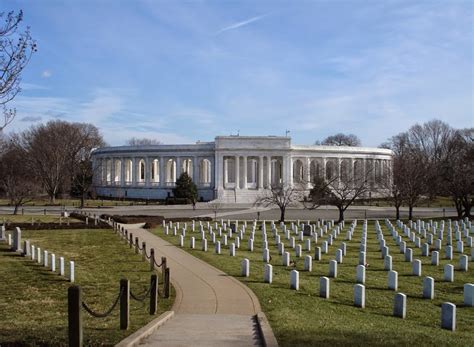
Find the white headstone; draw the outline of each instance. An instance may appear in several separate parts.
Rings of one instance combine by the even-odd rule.
[[[388,271],[392,270],[392,257],[393,256],[387,255],[384,260],[384,269]]]
[[[446,264],[444,267],[444,281],[449,282],[454,282],[454,266],[450,264]]]
[[[356,307],[365,308],[365,286],[361,284],[356,284],[354,287],[354,304]]]
[[[299,272],[296,270],[292,270],[290,273],[290,288],[295,290],[299,290]]]
[[[420,261],[421,260],[415,259],[412,264],[412,271],[413,275],[417,276],[421,276],[422,272],[422,262]]]
[[[321,260],[321,249],[320,247],[316,247],[315,250],[315,254],[314,259],[317,261]]]
[[[398,288],[398,272],[393,270],[388,272],[388,288],[391,290],[395,290],[395,292]]]
[[[362,265],[364,265],[365,267],[366,261],[366,253],[364,252],[359,252],[359,263],[357,264]]]
[[[456,305],[453,305],[455,304],[448,302],[444,302],[446,303],[442,303],[441,318],[441,328],[453,331],[456,329]]]
[[[364,265],[357,265],[356,270],[356,282],[360,284],[365,284],[366,276],[366,269]]]
[[[215,245],[215,253],[217,254],[221,254],[221,245],[220,241],[217,241]]]
[[[55,254],[51,254],[51,271],[54,272],[56,271],[56,259]]]
[[[268,248],[264,248],[266,249],[263,249],[263,262],[268,263],[270,262],[270,252]]]
[[[329,265],[329,273],[328,277],[336,278],[337,276],[337,261],[335,260],[330,260]]]
[[[431,264],[437,266],[439,265],[439,252],[437,251],[433,251],[432,253],[431,260]]]
[[[406,305],[407,297],[405,294],[401,293],[397,293],[394,298],[394,305],[393,316],[398,317],[405,319],[406,315]]]
[[[264,282],[267,283],[272,283],[273,275],[273,266],[270,264],[265,264],[264,271]]]
[[[306,255],[304,258],[304,270],[307,271],[311,272],[312,270],[312,257],[310,255]]]
[[[290,254],[289,252],[285,252],[282,256],[282,265],[285,266],[289,266],[290,260]]]
[[[75,265],[74,261],[70,261],[70,266],[69,277],[69,281],[72,283],[74,283],[75,279]]]
[[[64,257],[60,257],[59,260],[59,274],[60,276],[64,276],[65,272],[64,263]]]
[[[466,283],[465,285],[464,283],[464,305],[470,307],[474,307],[474,284],[470,283]]]
[[[250,264],[249,259],[246,258],[242,260],[241,265],[241,275],[244,277],[249,277],[250,269]]]
[[[319,296],[323,298],[328,299],[330,295],[330,279],[327,277],[320,277],[320,291]]]
[[[468,256],[466,255],[461,255],[459,259],[459,269],[462,271],[468,271],[468,265],[469,261],[468,260]]]
[[[295,253],[296,257],[301,257],[302,253],[302,249],[301,245],[297,244],[299,245],[296,245],[295,249]]]

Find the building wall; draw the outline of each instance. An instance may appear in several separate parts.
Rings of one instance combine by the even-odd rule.
[[[189,145],[163,145],[128,147],[111,147],[98,149],[93,153],[94,177],[94,185],[98,196],[117,198],[162,199],[171,196],[175,181],[183,171],[188,172],[198,187],[199,199],[210,200],[215,198],[230,202],[251,202],[273,183],[301,187],[301,189],[310,189],[312,180],[315,175],[329,178],[330,174],[341,172],[346,175],[367,174],[375,182],[378,177],[388,173],[391,163],[392,151],[384,149],[361,147],[309,146],[292,146],[290,137],[260,136],[217,136],[214,142]]]

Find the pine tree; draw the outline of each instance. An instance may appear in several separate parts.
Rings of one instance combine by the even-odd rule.
[[[173,190],[174,197],[179,198],[187,199],[189,202],[193,202],[197,201],[198,194],[197,191],[197,187],[194,183],[189,175],[185,172],[180,175],[180,176],[176,182],[176,186]]]

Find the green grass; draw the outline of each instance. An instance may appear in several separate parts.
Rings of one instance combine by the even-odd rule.
[[[18,344],[23,345],[67,345],[67,289],[71,284],[64,278],[51,272],[28,258],[24,258],[8,250],[8,244],[1,242],[0,250],[0,345]],[[76,284],[81,286],[84,300],[94,311],[103,312],[113,303],[118,294],[120,278],[130,279],[131,290],[139,296],[149,286],[150,276],[149,265],[141,260],[141,255],[137,255],[111,230],[57,230],[55,231],[23,231],[23,238],[29,240],[33,244],[56,254],[57,262],[60,256],[65,257],[67,266],[70,259],[75,261]],[[130,328],[126,331],[119,330],[118,308],[107,318],[93,318],[83,310],[84,324],[84,345],[114,345],[171,307],[174,296],[174,289],[170,299],[159,299],[159,313],[154,316],[148,315],[148,300],[141,304],[131,299],[130,314]]]
[[[60,220],[64,224],[66,224],[68,219],[70,223],[84,222],[74,218],[66,218],[62,217],[62,218],[58,215],[25,215],[17,214],[19,215],[5,214],[0,214],[0,221],[2,224],[7,223],[30,223],[33,221],[34,224],[41,223],[60,223]]]
[[[328,275],[329,261],[335,258],[335,251],[344,240],[349,223],[320,261],[313,261],[313,272],[303,272],[303,257],[296,261],[296,269],[300,271],[300,291],[289,289],[290,272],[294,267],[283,267],[275,245],[274,238],[268,226],[267,231],[273,266],[273,284],[263,283],[263,270],[261,232],[255,231],[254,253],[246,251],[250,225],[235,257],[230,257],[228,246],[223,246],[221,255],[214,254],[214,245],[209,241],[209,252],[200,251],[200,233],[195,233],[197,249],[189,249],[190,232],[186,235],[185,250],[240,280],[252,289],[259,299],[263,310],[268,318],[278,341],[281,346],[310,345],[442,345],[472,346],[474,339],[474,308],[463,307],[463,284],[474,282],[473,262],[468,272],[455,271],[455,283],[443,283],[443,266],[449,262],[444,259],[444,248],[440,255],[440,263],[438,267],[431,265],[431,257],[421,257],[421,249],[416,249],[408,239],[404,238],[408,246],[414,249],[414,259],[422,259],[423,269],[422,277],[413,277],[411,264],[404,261],[404,257],[389,234],[388,229],[382,224],[386,242],[393,258],[393,267],[399,274],[399,291],[407,295],[407,318],[403,320],[392,316],[394,292],[387,289],[387,274],[384,270],[373,222],[369,223],[367,246],[366,297],[366,309],[353,307],[353,288],[355,284],[355,270],[358,263],[358,252],[362,225],[360,220],[352,241],[347,241],[347,254],[338,268],[338,277],[330,282],[330,299],[319,298],[319,277]],[[457,305],[457,330],[453,332],[440,329],[441,303],[449,300]],[[435,300],[422,299],[422,281],[424,276],[432,276],[435,280]],[[244,257],[250,260],[250,278],[240,277],[241,262]],[[159,236],[178,246],[178,236],[164,236],[161,227],[153,231]],[[281,237],[292,260],[296,259],[294,250],[288,250],[289,244],[281,231]],[[455,254],[451,263],[458,267],[459,254]],[[312,252],[302,252],[314,256],[314,242]],[[465,253],[472,251],[465,247]],[[318,241],[319,247],[323,240]]]

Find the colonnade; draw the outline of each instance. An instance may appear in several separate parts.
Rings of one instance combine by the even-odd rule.
[[[95,169],[101,172],[101,175],[97,175],[101,180],[100,184],[104,185],[125,186],[149,186],[170,188],[175,186],[176,181],[180,174],[186,172],[199,187],[210,187],[213,181],[212,168],[212,158],[172,156],[174,157],[163,157],[111,157],[96,159]]]

